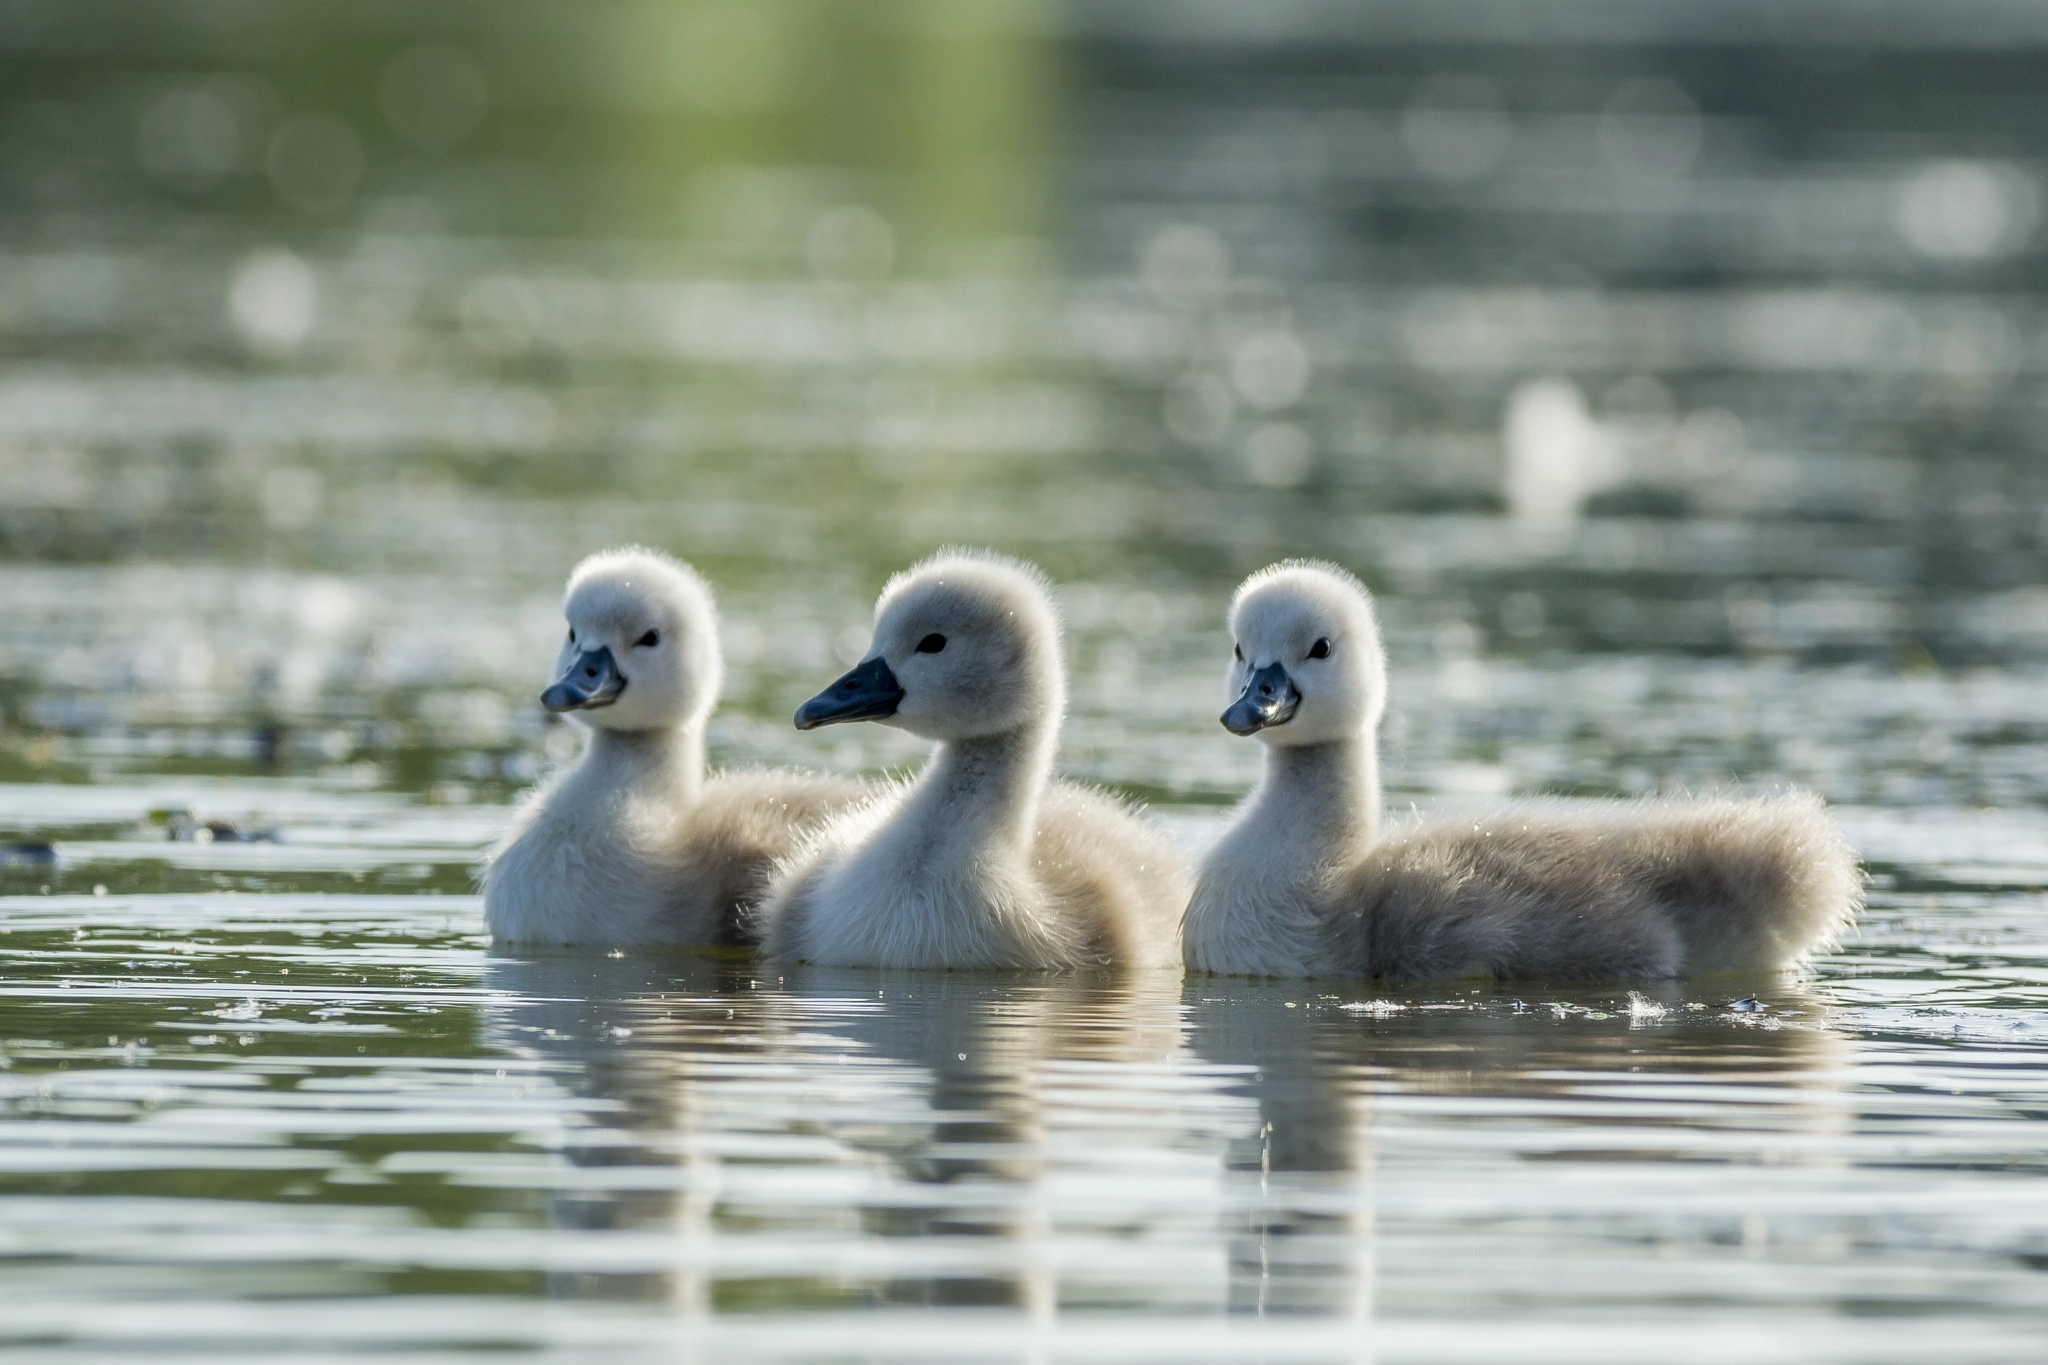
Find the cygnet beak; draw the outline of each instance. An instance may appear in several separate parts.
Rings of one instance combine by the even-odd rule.
[[[541,703],[551,712],[559,713],[582,709],[596,709],[611,705],[626,687],[626,679],[619,673],[609,647],[579,653],[562,675],[541,694]]]
[[[884,659],[879,655],[864,662],[844,675],[829,687],[801,705],[795,713],[794,722],[798,730],[805,731],[829,724],[884,718],[894,714],[905,693]]]
[[[1244,692],[1221,716],[1221,723],[1232,733],[1239,736],[1249,736],[1263,729],[1285,724],[1291,720],[1302,698],[1282,665],[1275,662],[1252,673]]]

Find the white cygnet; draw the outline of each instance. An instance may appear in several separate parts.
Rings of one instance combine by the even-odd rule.
[[[1190,887],[1179,855],[1131,807],[1102,793],[1051,779],[1066,693],[1060,626],[1044,579],[1033,567],[987,554],[948,551],[893,577],[878,600],[872,646],[863,662],[797,710],[797,728],[872,719],[939,742],[917,778],[834,822],[781,870],[763,907],[762,951],[775,959],[843,966],[1049,969],[1170,965],[1178,961],[1177,925]]]
[[[591,555],[570,576],[564,607],[569,632],[541,703],[588,726],[590,742],[578,760],[537,787],[519,810],[509,833],[491,854],[482,879],[487,922],[496,943],[599,946],[736,944],[748,941],[741,913],[765,892],[771,867],[813,826],[866,793],[860,782],[769,770],[705,776],[704,729],[723,682],[717,615],[710,589],[691,568],[660,552],[633,547]]]
[[[1791,969],[1836,940],[1861,906],[1862,880],[1856,858],[1817,797],[1807,794],[1613,803],[1606,811],[1544,801],[1516,803],[1476,818],[1441,819],[1381,833],[1376,734],[1386,697],[1386,662],[1369,594],[1353,576],[1331,565],[1291,562],[1265,569],[1239,587],[1228,618],[1235,645],[1224,726],[1266,745],[1264,775],[1202,867],[1183,927],[1185,963],[1193,971],[1291,977],[1643,979]]]

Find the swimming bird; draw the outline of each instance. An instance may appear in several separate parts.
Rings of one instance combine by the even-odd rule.
[[[1044,578],[1034,567],[990,554],[958,551],[939,554],[891,578],[878,600],[871,648],[862,662],[795,712],[798,729],[870,719],[938,742],[916,778],[833,822],[781,869],[761,911],[763,952],[773,958],[839,966],[1056,969],[1174,964],[1178,959],[1177,924],[1190,887],[1180,857],[1132,808],[1108,795],[1051,778],[1066,693],[1059,622]]]
[[[660,552],[634,547],[592,554],[571,572],[563,607],[569,630],[541,704],[584,723],[590,741],[578,760],[534,790],[488,861],[483,880],[486,920],[497,943],[600,946],[737,944],[748,941],[741,913],[764,893],[770,868],[809,828],[865,793],[859,781],[776,771],[745,771],[705,777],[704,731],[724,678],[716,609],[710,588],[692,568]]]
[[[1384,652],[1369,595],[1357,579],[1333,565],[1290,561],[1254,574],[1237,591],[1228,616],[1234,644],[1223,725],[1266,745],[1263,777],[1203,863],[1183,927],[1185,963],[1193,971],[1284,977],[1658,978],[1792,969],[1836,939],[1860,907],[1862,881],[1855,856],[1816,796],[1807,793],[1611,803],[1604,809],[1538,801],[1512,804],[1486,814],[1381,830],[1376,735],[1387,692]]]

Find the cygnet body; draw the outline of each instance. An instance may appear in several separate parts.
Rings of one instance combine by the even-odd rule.
[[[1387,695],[1384,654],[1369,595],[1356,579],[1335,566],[1290,562],[1264,570],[1240,586],[1229,615],[1235,646],[1223,724],[1266,745],[1264,775],[1202,867],[1182,931],[1186,966],[1203,972],[1291,977],[1643,979],[1792,969],[1837,938],[1860,906],[1862,881],[1856,859],[1817,798],[1809,794],[1613,803],[1605,810],[1541,801],[1517,803],[1475,818],[1441,819],[1382,833],[1375,735]]]
[[[598,946],[735,944],[747,941],[742,912],[764,894],[772,867],[808,829],[865,794],[857,781],[770,771],[705,776],[704,729],[723,682],[716,613],[710,590],[691,568],[659,552],[633,548],[591,555],[571,575],[563,609],[570,628],[542,703],[587,725],[590,739],[580,759],[536,788],[489,859],[483,879],[486,920],[496,943]]]
[[[1190,885],[1177,853],[1128,806],[1104,794],[1051,779],[1066,693],[1059,623],[1043,578],[1029,566],[992,556],[957,552],[937,556],[893,577],[878,601],[872,646],[863,662],[796,712],[799,729],[868,718],[939,742],[918,777],[833,823],[782,869],[763,908],[762,950],[773,958],[842,966],[1047,969],[1171,965],[1179,960],[1177,928]]]

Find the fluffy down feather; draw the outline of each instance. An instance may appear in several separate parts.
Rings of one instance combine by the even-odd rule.
[[[1178,962],[1177,923],[1190,887],[1180,855],[1127,804],[1109,795],[1059,780],[1046,787],[1032,836],[1024,849],[934,848],[891,836],[897,822],[914,822],[920,794],[912,784],[832,821],[780,868],[761,911],[763,953],[773,958],[842,966],[1069,969],[1170,966]]]
[[[1358,863],[1333,875],[1324,914],[1331,974],[1417,979],[1461,975],[1537,978],[1660,978],[1723,972],[1775,972],[1799,967],[1811,953],[1833,946],[1861,898],[1855,859],[1816,796],[1798,792],[1749,799],[1709,798],[1634,804],[1596,813],[1529,802],[1470,821],[1441,821],[1387,832]]]
[[[664,798],[659,785],[619,781],[615,773],[569,771],[527,800],[510,832],[493,853],[483,878],[487,917],[495,941],[503,943],[621,947],[647,945],[742,945],[753,941],[745,914],[765,895],[775,863],[828,817],[861,798],[865,789],[858,781],[780,771],[744,771],[713,776],[690,805]]]
[[[716,611],[709,589],[691,568],[659,552],[630,548],[590,556],[572,572],[563,608],[569,627],[545,701],[588,727],[591,739],[579,759],[532,792],[483,870],[486,922],[499,943],[596,946],[729,944],[746,940],[741,913],[763,894],[772,865],[827,816],[862,797],[859,782],[784,772],[746,772],[705,779],[702,734],[723,678]]]
[[[1236,697],[1256,678],[1280,702],[1256,736],[1267,746],[1265,775],[1202,867],[1182,931],[1188,968],[1228,974],[1312,977],[1641,979],[1792,970],[1837,941],[1861,907],[1863,880],[1854,854],[1816,796],[1806,793],[1586,805],[1527,801],[1471,818],[1443,819],[1381,831],[1374,730],[1384,705],[1384,665],[1370,600],[1354,577],[1327,566],[1293,562],[1248,579],[1232,604],[1231,627],[1237,642],[1227,684]],[[1257,719],[1239,701],[1229,714],[1242,725]]]
[[[1130,806],[1098,792],[1050,779],[1065,694],[1058,622],[1043,580],[1034,569],[989,555],[952,553],[935,557],[892,579],[878,604],[873,648],[861,667],[819,697],[833,698],[856,676],[887,677],[901,696],[884,721],[939,742],[918,777],[831,823],[780,869],[761,913],[763,950],[774,959],[842,966],[1053,969],[1170,964],[1178,959],[1177,924],[1189,887],[1180,857]]]

